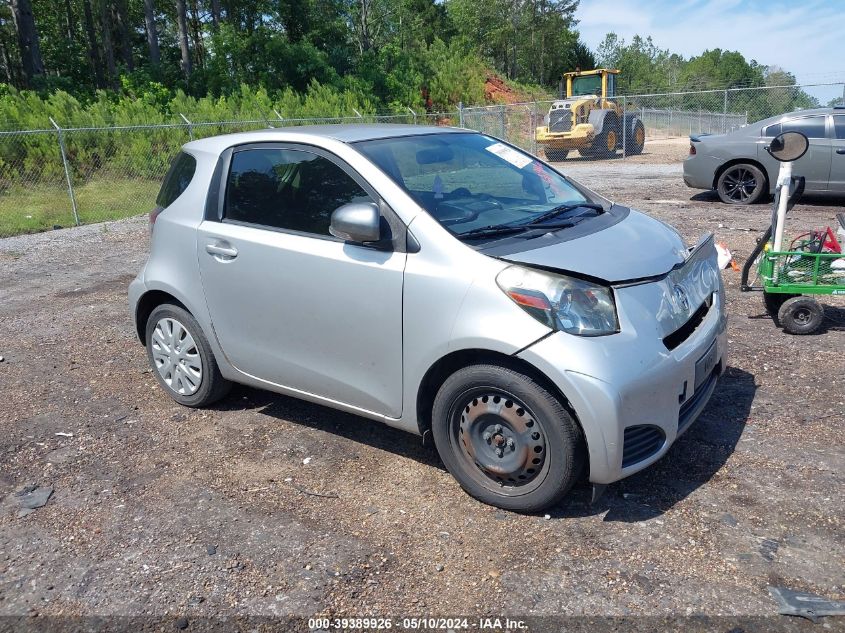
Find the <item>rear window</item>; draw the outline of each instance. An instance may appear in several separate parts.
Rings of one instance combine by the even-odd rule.
[[[161,189],[156,199],[156,204],[162,208],[166,208],[171,204],[183,193],[190,183],[194,175],[196,167],[196,161],[194,157],[187,153],[181,152],[174,159],[163,182]]]
[[[763,131],[763,136],[772,137],[788,131],[796,131],[804,133],[809,139],[826,137],[826,116],[814,116],[795,119],[768,126]]]

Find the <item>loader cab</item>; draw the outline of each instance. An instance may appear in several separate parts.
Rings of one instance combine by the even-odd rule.
[[[578,70],[563,74],[561,85],[561,98],[569,98],[590,95],[595,95],[604,99],[610,99],[616,96],[616,75],[621,71],[613,69],[594,69],[596,70],[582,71]]]

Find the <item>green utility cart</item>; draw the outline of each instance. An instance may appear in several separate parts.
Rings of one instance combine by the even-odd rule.
[[[767,149],[771,155],[782,162],[772,216],[772,221],[743,267],[741,285],[742,291],[762,291],[765,306],[769,314],[788,332],[794,334],[809,334],[817,331],[824,321],[824,309],[815,297],[822,295],[845,295],[845,256],[842,241],[831,228],[808,232],[793,239],[787,248],[783,248],[783,233],[786,214],[799,200],[804,188],[804,178],[791,176],[791,164],[806,152],[808,141],[802,133],[788,132],[775,138]],[[841,228],[841,233],[845,234],[845,214],[839,213],[837,218]],[[756,264],[757,270],[755,283],[749,284],[750,271]]]

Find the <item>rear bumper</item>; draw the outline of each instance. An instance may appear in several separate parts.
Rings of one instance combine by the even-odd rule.
[[[128,305],[133,324],[135,326],[142,343],[144,343],[143,337],[137,323],[138,305],[142,295],[147,291],[143,278],[144,271],[143,269],[130,284],[128,290]]]
[[[541,370],[553,381],[568,400],[580,421],[588,447],[591,482],[599,484],[612,483],[645,468],[661,458],[681,434],[686,431],[705,408],[727,363],[727,338],[722,292],[715,296],[706,317],[688,339],[670,352],[660,340],[646,342],[650,337],[624,331],[609,337],[585,339],[558,332],[525,350],[518,355]],[[696,387],[697,367],[700,374],[703,366],[707,368]]]
[[[715,174],[718,164],[716,160],[700,154],[686,157],[683,163],[683,175],[684,183],[690,188],[710,190],[713,189]]]

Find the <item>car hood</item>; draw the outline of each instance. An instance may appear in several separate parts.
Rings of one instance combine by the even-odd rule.
[[[510,261],[587,275],[613,283],[651,277],[665,274],[686,260],[688,250],[684,241],[675,229],[638,211],[631,210],[627,217],[607,228],[573,239],[567,239],[532,248],[533,240],[525,240],[526,250],[510,253],[502,258]]]

